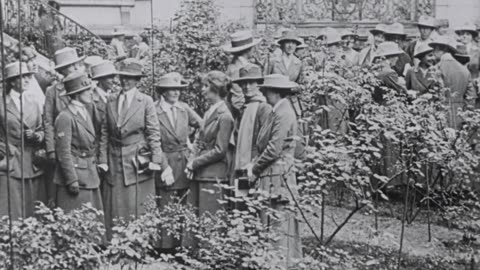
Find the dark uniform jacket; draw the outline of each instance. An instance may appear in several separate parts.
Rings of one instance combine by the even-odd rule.
[[[157,101],[155,105],[160,125],[161,145],[162,149],[168,160],[168,164],[172,169],[175,180],[175,183],[167,189],[185,189],[189,187],[189,180],[187,179],[185,171],[187,163],[187,158],[189,157],[190,153],[187,143],[190,132],[190,127],[200,128],[201,118],[185,103],[179,102],[175,105],[176,109],[176,123],[174,128],[167,114],[161,106],[161,102]],[[165,187],[164,182],[160,179],[160,175],[156,175],[156,187]]]
[[[54,126],[56,118],[60,112],[64,110],[68,106],[70,102],[70,98],[67,96],[61,96],[59,95],[65,92],[64,86],[62,82],[55,82],[52,86],[47,88],[44,109],[44,116],[45,136],[46,152],[55,152],[54,131]]]
[[[423,94],[427,92],[433,86],[435,82],[433,80],[429,80],[427,76],[429,75],[418,68],[417,69],[413,68],[408,71],[405,78],[406,82],[406,88],[409,90],[414,90],[418,92],[418,94]]]
[[[228,180],[229,174],[230,162],[232,162],[231,150],[229,144],[234,126],[234,120],[226,104],[223,103],[206,119],[203,127],[200,132],[198,139],[195,144],[197,152],[196,156],[193,160],[192,166],[195,173],[195,180],[204,181],[224,181]]]
[[[100,181],[97,170],[96,157],[96,136],[94,127],[90,118],[84,119],[77,111],[74,105],[69,105],[66,109],[59,114],[55,123],[55,140],[57,163],[54,179],[54,183],[58,185],[66,186],[74,182],[78,181],[81,189],[95,189],[99,187]]]
[[[21,138],[25,135],[21,133],[21,126],[24,125],[24,130],[29,129],[35,130],[40,137],[40,141],[30,141],[25,138],[24,143],[23,168],[23,175],[25,179],[35,178],[43,174],[43,171],[33,163],[34,153],[36,150],[41,148],[44,137],[44,134],[42,124],[42,110],[38,103],[29,99],[27,94],[24,97],[24,116],[23,123],[21,123],[20,112],[9,94],[6,99],[7,113],[7,127],[4,126],[3,118],[5,120],[3,101],[0,105],[0,120],[0,135],[4,141],[5,128],[6,128],[10,145],[13,146],[10,150],[12,155],[18,162],[12,163],[12,171],[11,176],[20,180],[22,174],[21,161]]]
[[[109,99],[106,110],[106,116],[102,126],[100,148],[99,163],[109,165],[109,175],[108,180],[110,184],[123,184],[127,186],[135,184],[136,181],[140,182],[149,180],[154,178],[152,172],[146,171],[137,175],[138,171],[134,164],[134,160],[144,152],[146,157],[148,152],[152,162],[161,164],[162,169],[168,168],[168,163],[161,150],[159,121],[158,120],[154,103],[151,97],[144,94],[135,89],[129,91],[136,91],[134,96],[123,120],[119,123],[118,106],[119,95]]]

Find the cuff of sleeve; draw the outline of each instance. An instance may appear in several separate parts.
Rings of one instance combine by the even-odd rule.
[[[66,187],[67,186],[73,183],[78,182],[78,179],[74,179],[76,180],[70,180],[65,182]]]
[[[162,168],[162,170],[164,170],[169,166],[167,158],[162,154],[158,155],[153,155],[152,158],[152,162],[155,163],[160,164]]]

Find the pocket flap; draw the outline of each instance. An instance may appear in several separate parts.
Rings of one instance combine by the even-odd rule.
[[[84,158],[79,158],[77,157],[74,164],[74,167],[80,169],[86,169],[88,168],[88,164],[87,160],[83,159]]]

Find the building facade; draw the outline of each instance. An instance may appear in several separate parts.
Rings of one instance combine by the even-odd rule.
[[[326,26],[349,27],[357,25],[361,27],[368,27],[380,21],[384,22],[399,21],[407,25],[423,14],[429,14],[441,19],[448,19],[452,28],[468,22],[480,22],[480,0],[234,0],[211,0],[216,2],[221,9],[222,19],[227,20],[239,20],[248,26],[260,26],[268,24],[294,24],[308,32],[308,30]],[[174,13],[179,7],[181,1],[177,0],[59,0],[62,6],[62,12],[99,34],[108,34],[113,27],[122,25],[133,30],[149,27],[152,13],[154,22],[167,27],[173,23]]]

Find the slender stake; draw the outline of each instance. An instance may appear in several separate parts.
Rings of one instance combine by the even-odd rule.
[[[2,97],[3,101],[4,124],[3,122],[4,129],[5,155],[6,162],[7,194],[7,203],[9,222],[9,248],[10,262],[9,269],[12,270],[14,269],[14,263],[13,240],[13,232],[12,215],[11,206],[10,175],[10,152],[8,132],[8,124],[6,102],[6,85],[5,80],[2,80],[2,88],[4,89]],[[1,60],[2,78],[6,78],[5,69],[5,63],[4,32],[4,28],[3,1],[0,1],[0,27],[1,41],[0,48]]]
[[[324,233],[325,215],[325,195],[322,191],[322,193],[321,200],[322,198],[321,207],[321,229],[320,242],[323,243],[324,237]]]
[[[155,93],[155,63],[154,58],[155,60],[154,47],[154,22],[153,15],[154,17],[153,6],[153,0],[150,0],[151,12],[151,16],[150,20],[151,26],[150,33],[151,39],[150,43],[151,51],[152,78],[152,90],[151,88],[152,94]]]
[[[403,240],[404,236],[405,224],[406,217],[407,215],[409,195],[409,183],[407,179],[406,194],[404,204],[404,209],[402,219],[402,223],[400,239],[400,244],[398,256],[398,260],[397,269],[400,270],[402,257]]]
[[[23,93],[23,89],[21,89],[20,96],[20,120],[21,154],[21,158],[20,162],[21,172],[21,184],[22,192],[21,190],[22,208],[22,218],[26,218],[25,199],[25,190],[24,167],[24,143],[25,145],[24,136],[24,122]],[[18,10],[18,28],[19,34],[18,47],[20,55],[22,54],[22,31],[21,26],[22,28],[21,4],[21,0],[17,0]],[[22,73],[21,56],[19,60],[20,64],[19,70],[20,76],[19,78],[20,82],[20,87],[24,87],[22,85],[23,78],[22,77]]]
[[[426,166],[425,172],[426,170],[425,176],[426,174],[427,188],[427,215],[428,233],[428,241],[431,242],[431,231],[430,208],[430,177],[429,173],[428,162],[426,162]]]

